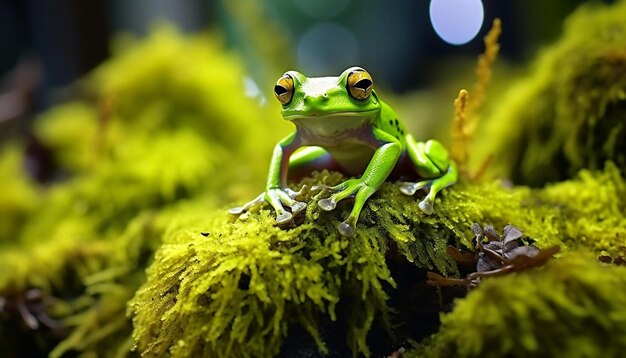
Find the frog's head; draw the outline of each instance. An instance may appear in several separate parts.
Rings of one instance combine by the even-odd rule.
[[[282,105],[282,114],[285,119],[290,120],[315,117],[336,116],[372,117],[379,113],[381,106],[376,94],[373,90],[373,81],[371,76],[365,69],[358,67],[353,67],[346,70],[337,77],[315,77],[309,78],[296,71],[288,71],[277,81],[274,87],[274,92],[278,100]]]

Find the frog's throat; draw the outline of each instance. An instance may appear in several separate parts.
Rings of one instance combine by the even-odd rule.
[[[296,127],[303,141],[312,143],[316,143],[323,146],[338,141],[354,141],[371,132],[371,128],[377,117],[377,111],[369,111],[365,112],[341,112],[319,116],[299,115],[288,118]]]

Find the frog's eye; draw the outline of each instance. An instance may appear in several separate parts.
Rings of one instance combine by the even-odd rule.
[[[356,99],[362,100],[368,98],[371,94],[373,87],[373,81],[371,75],[367,71],[363,70],[358,70],[351,72],[348,76],[347,81],[347,85],[350,95]]]
[[[278,80],[274,87],[274,92],[279,102],[283,105],[287,105],[291,100],[293,96],[294,88],[294,82],[291,76],[287,74],[285,74]]]

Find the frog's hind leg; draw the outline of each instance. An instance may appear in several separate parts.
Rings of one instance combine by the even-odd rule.
[[[402,182],[399,189],[402,193],[408,195],[413,195],[417,190],[428,187],[429,191],[427,195],[419,204],[420,209],[426,214],[433,214],[433,203],[438,192],[447,187],[456,183],[458,176],[458,171],[455,163],[450,159],[447,151],[438,141],[432,140],[425,142],[418,142],[410,135],[406,135],[407,151],[412,161],[419,176],[426,179],[418,182]]]
[[[294,180],[299,180],[309,175],[316,170],[320,171],[324,169],[330,170],[341,171],[341,169],[339,165],[326,150],[321,147],[313,146],[305,147],[297,151],[290,157],[289,164],[289,179]]]

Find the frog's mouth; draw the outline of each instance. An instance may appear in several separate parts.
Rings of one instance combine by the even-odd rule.
[[[283,116],[284,119],[291,121],[302,119],[336,119],[340,118],[353,119],[357,118],[366,119],[372,118],[379,110],[369,110],[367,111],[350,111],[330,113],[318,113],[314,112],[308,113],[284,113]]]
[[[283,117],[290,121],[295,124],[298,129],[319,138],[336,138],[350,132],[368,127],[372,123],[377,111],[362,111],[358,112],[339,112],[328,114],[320,114],[316,115],[310,114],[295,114]]]

